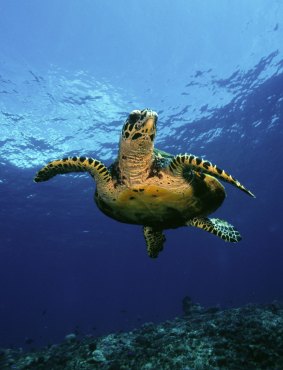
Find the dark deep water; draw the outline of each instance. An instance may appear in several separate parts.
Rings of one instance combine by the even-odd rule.
[[[144,2],[124,0],[113,2],[79,0],[39,3],[33,0],[25,3],[15,0],[0,4],[0,164],[0,347],[39,346],[60,341],[70,332],[101,334],[136,327],[147,321],[159,322],[182,314],[182,298],[187,295],[204,306],[219,305],[226,307],[283,300],[282,174],[283,116],[283,4],[275,0],[216,2],[190,0]],[[256,194],[255,200],[225,183],[228,198],[214,216],[225,219],[235,225],[244,238],[238,245],[229,245],[214,236],[197,229],[167,230],[165,248],[156,261],[147,256],[141,227],[120,224],[100,213],[93,202],[94,181],[88,176],[61,176],[41,185],[32,182],[34,174],[47,161],[69,155],[90,155],[110,164],[116,156],[120,129],[129,111],[147,106],[159,112],[157,147],[173,153],[188,152],[205,157],[231,173]]]

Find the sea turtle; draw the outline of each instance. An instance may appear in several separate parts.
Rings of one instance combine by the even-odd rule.
[[[108,216],[118,221],[125,223],[143,225],[143,231],[146,242],[148,255],[155,259],[163,248],[165,240],[163,230],[185,226],[193,226],[208,231],[229,242],[237,242],[241,240],[239,232],[227,222],[216,218],[208,218],[207,216],[215,211],[222,203],[226,195],[223,186],[216,178],[227,182],[253,197],[255,196],[237,180],[230,175],[207,160],[191,154],[184,154],[172,155],[154,148],[154,141],[156,133],[157,113],[149,109],[135,110],[130,113],[123,126],[120,138],[118,157],[114,163],[108,167],[98,160],[83,156],[75,156],[53,161],[42,168],[36,175],[35,182],[40,182],[48,180],[58,174],[63,174],[73,172],[88,172],[96,181],[95,201],[99,209]]]

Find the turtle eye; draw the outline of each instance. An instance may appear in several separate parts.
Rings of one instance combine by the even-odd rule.
[[[141,114],[137,112],[134,112],[130,114],[129,117],[129,123],[132,124],[136,123],[139,119],[140,121],[141,115]]]

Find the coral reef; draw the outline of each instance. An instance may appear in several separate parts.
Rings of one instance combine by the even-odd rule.
[[[140,328],[126,333],[116,333],[101,337],[85,337],[81,341],[72,335],[72,340],[66,339],[63,343],[32,352],[25,353],[19,350],[4,349],[0,350],[0,369],[27,370],[61,370],[88,370],[92,369],[123,370],[129,369],[154,370],[178,369],[182,370],[205,369],[247,369],[252,370],[269,369],[283,369],[283,306],[276,302],[266,305],[249,305],[239,308],[234,308],[222,310],[218,307],[212,308],[204,308],[193,303],[189,297],[185,297],[183,301],[184,316],[160,324],[146,323]]]

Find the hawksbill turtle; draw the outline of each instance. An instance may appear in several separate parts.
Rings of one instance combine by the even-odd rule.
[[[120,138],[118,157],[114,163],[107,167],[99,160],[83,156],[68,157],[50,162],[37,172],[34,182],[40,182],[48,180],[58,174],[64,174],[72,172],[88,172],[96,182],[96,188],[94,199],[99,209],[108,216],[123,223],[142,225],[148,253],[151,258],[156,258],[162,249],[165,241],[163,230],[187,226],[193,226],[207,231],[229,242],[235,243],[241,240],[241,235],[232,225],[223,220],[206,217],[220,207],[225,198],[226,194],[223,186],[217,179],[227,182],[253,197],[255,196],[237,180],[226,172],[207,160],[191,154],[183,154],[173,155],[154,148],[154,140],[156,135],[157,113],[149,109],[135,110],[130,113],[123,126]]]

